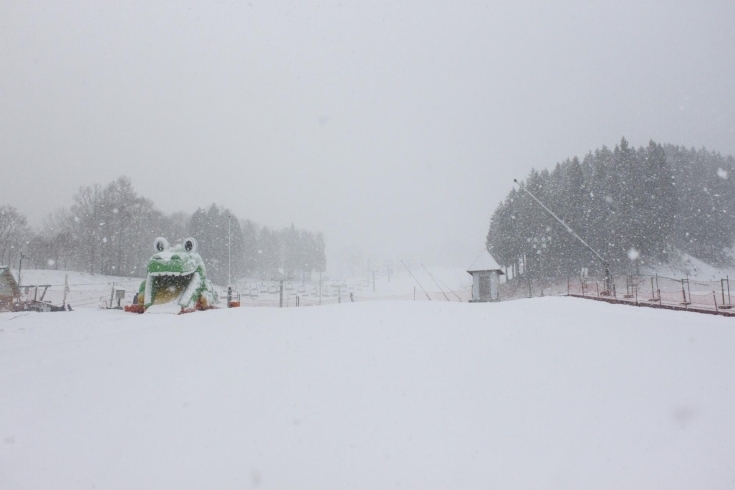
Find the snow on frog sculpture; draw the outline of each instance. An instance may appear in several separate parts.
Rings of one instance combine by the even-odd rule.
[[[155,253],[148,262],[146,279],[140,286],[137,305],[133,305],[127,311],[181,313],[212,308],[218,301],[218,295],[212,283],[206,277],[206,269],[202,259],[197,250],[197,241],[193,238],[186,238],[182,243],[171,247],[165,238],[159,237],[154,242]]]

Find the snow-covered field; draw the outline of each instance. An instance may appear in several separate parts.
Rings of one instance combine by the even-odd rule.
[[[30,269],[21,271],[21,288],[24,294],[24,299],[33,299],[36,294],[35,286],[50,285],[43,299],[55,305],[62,305],[64,298],[64,285],[68,284],[69,290],[66,296],[66,303],[71,304],[74,309],[83,308],[98,308],[102,305],[107,306],[110,302],[112,288],[126,291],[126,299],[120,304],[129,304],[143,279],[137,278],[110,276],[71,271]],[[37,299],[40,299],[43,292],[43,287],[39,287]],[[13,268],[12,273],[18,280],[18,270]],[[25,294],[26,286],[30,286],[30,290]]]
[[[471,297],[472,278],[464,269],[433,267],[429,268],[430,274],[418,264],[411,267],[411,276],[406,268],[394,271],[389,278],[384,270],[374,276],[354,277],[342,280],[325,278],[320,286],[317,275],[313,274],[313,280],[304,282],[294,280],[284,282],[284,306],[294,306],[298,295],[301,305],[334,304],[339,302],[339,294],[342,302],[349,302],[351,294],[354,301],[397,300],[417,300],[460,301],[468,301]],[[238,281],[238,288],[243,306],[277,306],[279,302],[279,284],[275,281],[258,281],[250,279]]]
[[[444,292],[451,301],[467,301],[471,296],[472,277],[465,271],[460,269],[432,267],[430,276],[420,265],[411,267],[413,279],[405,269],[394,272],[390,278],[384,273],[376,274],[374,287],[371,276],[369,282],[366,277],[337,280],[325,279],[322,284],[322,295],[321,300],[322,304],[339,303],[338,292],[342,295],[341,302],[347,302],[351,292],[356,301],[364,301],[388,299],[413,300],[415,287],[417,300],[425,300],[424,289],[433,300],[445,301]],[[143,278],[118,277],[71,271],[43,270],[23,270],[21,281],[24,299],[40,299],[44,288],[40,287],[37,294],[34,286],[50,285],[43,299],[59,306],[64,302],[64,281],[70,286],[65,301],[75,309],[84,309],[106,307],[110,304],[112,289],[125,290],[125,298],[121,300],[121,305],[130,304]],[[240,292],[243,305],[254,306],[277,306],[279,302],[278,282],[274,281],[263,281],[252,279],[239,280],[236,287]],[[298,295],[302,305],[318,304],[320,300],[318,278],[314,273],[314,280],[303,282],[296,280],[285,282],[284,306],[295,307],[295,299]],[[217,288],[222,302],[226,296],[226,286],[218,284]],[[17,281],[18,272],[15,268],[12,272]],[[31,286],[26,295],[27,286]],[[113,298],[112,305],[117,304]]]
[[[492,304],[432,302],[374,302],[291,309],[249,308],[209,311],[180,316],[127,314],[119,311],[88,310],[58,313],[0,313],[0,489],[173,488],[426,489],[439,488],[621,488],[714,489],[735,487],[735,392],[735,320],[715,316],[613,305],[578,299],[549,297]]]

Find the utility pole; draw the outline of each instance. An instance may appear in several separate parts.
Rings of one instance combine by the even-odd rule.
[[[518,184],[519,188],[526,193],[535,201],[558,222],[574,237],[584,245],[603,265],[605,273],[605,290],[609,296],[612,285],[612,278],[609,268],[609,264],[603,257],[578,235],[560,218],[555,214],[524,186],[515,179],[514,178],[514,183]],[[525,271],[525,259],[524,261],[524,273]],[[529,290],[530,288],[530,281],[529,283]]]
[[[377,291],[376,290],[375,279],[375,271],[372,271],[372,276],[373,288],[373,292]]]
[[[64,293],[63,297],[62,306],[66,306],[67,295],[69,291],[68,280],[68,274],[65,274]]]
[[[230,220],[231,216],[228,210],[227,214],[228,222],[228,286],[232,285],[231,284],[231,229]]]
[[[28,257],[21,252],[20,255],[19,267],[18,280],[18,287],[20,290],[21,282],[21,276],[22,266],[22,262],[24,258],[26,258]]]

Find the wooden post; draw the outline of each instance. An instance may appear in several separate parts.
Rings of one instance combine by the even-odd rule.
[[[681,280],[681,285],[683,298],[683,302],[686,307],[687,302],[686,297],[686,292],[684,286],[684,279]]]
[[[283,293],[284,289],[283,280],[280,280],[280,287],[279,304],[279,308],[282,308],[283,306]]]
[[[721,279],[721,288],[722,298],[722,302],[723,306],[725,304],[724,291],[724,281],[725,280]]]
[[[729,284],[729,276],[730,275],[726,276],[727,283],[728,301],[728,305],[731,305],[730,291]]]

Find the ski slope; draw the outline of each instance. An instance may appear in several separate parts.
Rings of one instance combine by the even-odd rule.
[[[0,313],[0,489],[139,489],[264,488],[268,489],[609,488],[719,489],[735,486],[735,370],[733,318],[612,305],[582,299],[549,297],[490,304],[405,301],[356,303],[306,308],[242,308],[181,315],[135,315],[113,310],[81,310],[59,313]]]

